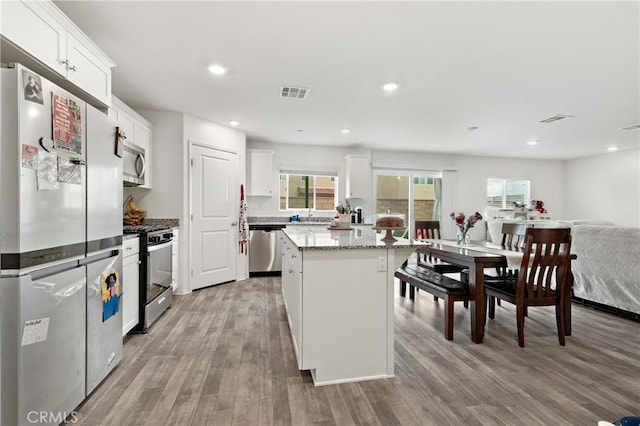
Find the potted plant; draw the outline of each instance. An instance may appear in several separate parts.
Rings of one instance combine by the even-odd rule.
[[[340,203],[337,207],[336,205],[336,210],[338,214],[339,222],[341,226],[349,226],[350,222],[350,213],[347,209],[343,204],[344,203]]]

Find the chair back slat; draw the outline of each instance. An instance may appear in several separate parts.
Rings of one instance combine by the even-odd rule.
[[[503,236],[502,241],[502,245],[505,249],[514,250],[523,250],[525,243],[525,235],[526,231],[530,226],[529,224],[521,223],[502,223],[502,232]]]
[[[563,292],[567,281],[567,272],[569,268],[571,241],[570,229],[536,228],[527,228],[525,236],[525,244],[523,258],[519,273],[517,297],[526,297],[530,302],[536,299],[554,298],[559,292]],[[555,290],[553,286],[555,276]]]
[[[414,223],[415,233],[414,238],[427,239],[441,239],[440,226],[439,221],[415,221]]]

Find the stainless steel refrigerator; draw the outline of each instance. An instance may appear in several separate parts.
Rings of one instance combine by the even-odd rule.
[[[116,154],[115,125],[107,116],[73,95],[26,68],[18,65],[1,69],[0,138],[0,345],[1,365],[0,388],[0,425],[59,424],[71,413],[119,361],[122,355],[121,285],[119,275],[122,269],[121,250],[122,161]]]

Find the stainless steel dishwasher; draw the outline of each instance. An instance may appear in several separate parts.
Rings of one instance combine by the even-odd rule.
[[[281,230],[287,225],[273,224],[249,224],[250,235],[249,252],[249,268],[250,276],[267,275],[279,275],[281,272],[281,266],[282,262],[281,255],[281,240],[280,242]]]

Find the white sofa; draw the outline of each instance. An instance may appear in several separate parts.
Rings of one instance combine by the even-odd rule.
[[[576,225],[591,225],[612,226],[616,225],[612,222],[603,220],[541,220],[496,219],[487,221],[487,240],[497,244],[502,243],[502,223],[525,223],[535,227],[551,228],[562,227],[560,228],[572,227]]]
[[[576,297],[640,315],[640,228],[631,228],[611,226],[581,225],[572,225],[572,252],[577,255],[577,259],[572,262],[572,269],[574,276],[573,294]]]
[[[559,220],[555,221],[524,221],[536,227],[572,227],[572,252],[578,256],[572,263],[572,271],[574,275],[573,295],[583,300],[634,313],[640,315],[640,228],[617,227],[611,221],[574,220],[568,221]],[[489,239],[495,243],[501,243],[501,227],[503,222],[514,222],[514,220],[495,220],[488,223]]]

